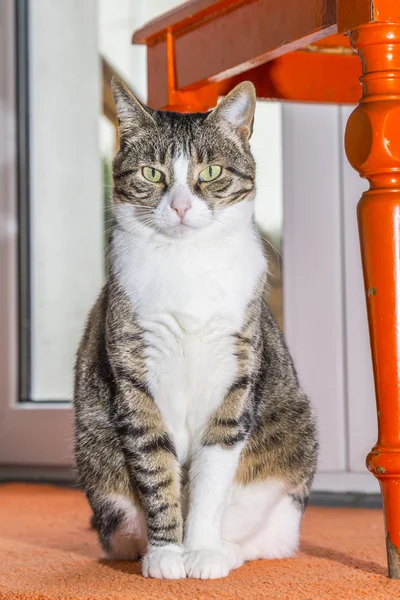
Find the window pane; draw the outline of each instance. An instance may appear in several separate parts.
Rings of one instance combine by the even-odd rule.
[[[88,0],[84,2],[41,0],[29,3],[29,30],[30,174],[30,253],[29,260],[31,271],[30,317],[31,333],[31,381],[29,398],[35,400],[70,400],[72,396],[73,364],[78,341],[87,312],[104,280],[103,255],[103,204],[98,129],[101,86],[96,33],[96,0]]]

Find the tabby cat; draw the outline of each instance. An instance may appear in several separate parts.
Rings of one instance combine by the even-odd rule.
[[[119,125],[120,147],[113,165],[114,186],[110,276],[91,312],[78,353],[75,378],[76,458],[81,483],[91,505],[101,545],[109,558],[134,560],[141,557],[143,576],[161,578],[220,578],[250,559],[290,557],[297,549],[302,515],[307,502],[316,465],[317,446],[314,413],[301,387],[285,342],[265,302],[267,263],[254,221],[255,163],[249,147],[255,108],[255,90],[250,82],[241,83],[209,113],[182,114],[152,110],[138,101],[119,81],[112,81]]]

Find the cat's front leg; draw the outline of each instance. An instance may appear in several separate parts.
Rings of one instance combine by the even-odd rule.
[[[183,559],[182,537],[183,533],[183,523],[180,499],[180,468],[173,443],[166,429],[159,412],[145,384],[127,372],[120,369],[117,373],[118,391],[114,420],[131,478],[142,505],[147,529],[148,546],[147,551],[142,560],[142,572],[145,577],[168,579],[177,579],[186,577]]]
[[[255,358],[255,351],[260,340],[255,317],[251,313],[243,331],[235,336],[235,353],[238,358],[236,379],[228,390],[206,427],[199,446],[192,459],[189,476],[190,489],[189,496],[189,511],[185,526],[184,549],[184,559],[187,576],[202,579],[223,577],[243,563],[242,548],[221,539],[223,517],[230,491],[233,486],[242,450],[251,432],[253,420],[252,391],[252,383],[257,365]]]
[[[183,522],[180,493],[181,481],[181,470],[174,445],[161,414],[148,387],[144,350],[144,332],[132,316],[131,307],[124,297],[116,283],[111,280],[113,298],[119,299],[110,303],[107,318],[107,348],[114,377],[113,384],[114,389],[111,416],[128,469],[133,490],[138,497],[143,510],[148,542],[147,551],[142,559],[142,573],[146,577],[177,579],[186,577],[183,559]]]
[[[240,548],[221,539],[221,532],[222,520],[229,492],[233,484],[243,443],[239,442],[230,448],[215,445],[201,447],[194,458],[190,472],[190,502],[189,511],[186,523],[184,545],[184,560],[187,577],[204,579],[226,577],[231,569],[241,566],[243,562]]]
[[[230,491],[233,486],[242,451],[251,433],[253,423],[254,399],[253,381],[259,365],[260,333],[258,317],[259,303],[251,303],[242,331],[234,335],[234,354],[237,358],[236,378],[221,400],[220,404],[207,424],[197,451],[192,459],[189,476],[190,489],[189,498],[189,511],[185,526],[184,549],[184,560],[187,576],[201,579],[225,577],[231,569],[239,567],[243,562],[243,555],[240,547],[222,539],[222,522]]]

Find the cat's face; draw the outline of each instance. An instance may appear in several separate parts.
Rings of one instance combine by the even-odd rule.
[[[190,235],[211,226],[218,227],[224,214],[228,214],[236,204],[254,199],[255,179],[255,164],[249,146],[255,107],[255,94],[253,85],[248,82],[238,85],[211,113],[182,114],[163,111],[154,111],[142,105],[119,82],[113,82],[113,89],[119,121],[120,148],[113,165],[114,179],[114,210],[117,220],[123,220],[124,228],[132,230],[147,228],[175,238]]]

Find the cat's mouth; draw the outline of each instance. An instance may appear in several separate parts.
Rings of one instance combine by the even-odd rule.
[[[165,233],[178,237],[182,237],[189,234],[193,232],[198,228],[186,223],[182,222],[168,228]]]
[[[181,237],[200,228],[199,227],[184,221],[177,222],[173,223],[166,221],[162,218],[161,219],[156,216],[145,213],[144,215],[140,213],[135,215],[135,221],[140,223],[145,226],[151,228],[160,233],[173,237]]]

